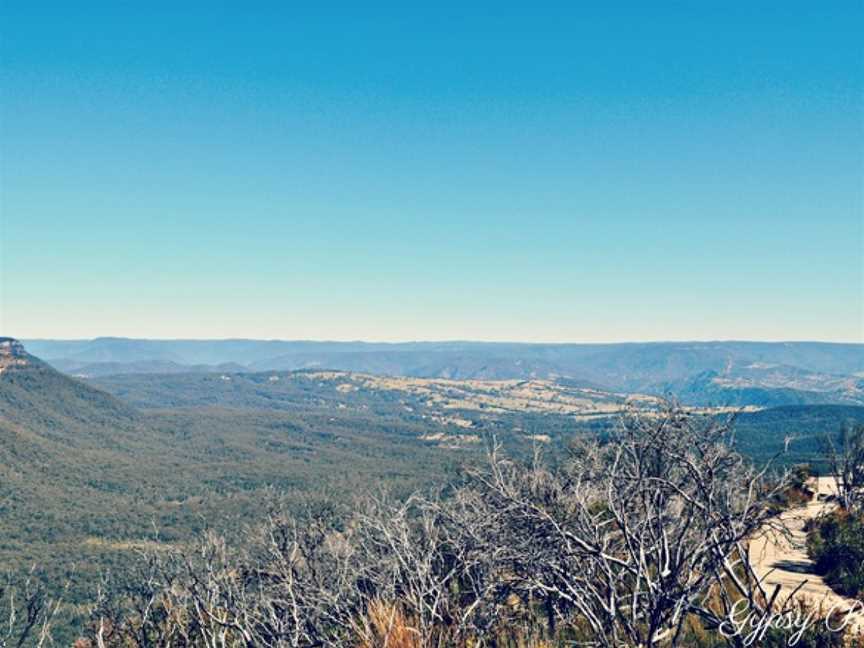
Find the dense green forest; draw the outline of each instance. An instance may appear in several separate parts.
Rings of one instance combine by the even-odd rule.
[[[450,479],[463,456],[444,453],[419,440],[422,430],[408,422],[372,412],[362,413],[311,407],[299,412],[202,407],[191,409],[140,411],[99,390],[62,375],[33,358],[29,366],[0,373],[0,562],[6,571],[24,571],[37,563],[55,584],[71,580],[73,601],[91,589],[99,572],[109,567],[123,568],[129,552],[158,536],[163,542],[184,543],[206,527],[237,530],[278,504],[294,508],[349,507],[355,494],[377,488],[401,495]]]
[[[826,437],[836,437],[841,430],[864,422],[864,407],[832,405],[814,405],[810,406],[786,406],[739,414],[736,419],[736,442],[740,450],[757,462],[763,462],[784,449],[786,437],[790,439],[788,449],[780,459],[780,463],[785,465],[806,463],[811,465],[815,471],[825,474],[828,469],[824,455],[824,442]]]

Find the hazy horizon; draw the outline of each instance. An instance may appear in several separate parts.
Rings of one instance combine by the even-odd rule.
[[[474,339],[458,338],[424,339],[415,338],[397,339],[351,338],[338,339],[326,338],[296,338],[276,337],[272,338],[236,337],[163,337],[100,335],[87,337],[32,337],[0,334],[0,337],[10,337],[20,341],[83,342],[102,340],[151,341],[160,342],[227,342],[231,341],[339,344],[343,343],[368,344],[389,344],[393,345],[451,343],[482,344],[547,345],[617,345],[636,344],[743,343],[766,344],[815,344],[864,345],[864,341],[858,340],[784,339],[747,339],[743,338],[691,339],[637,339],[589,341],[583,340]]]
[[[767,343],[811,343],[838,344],[864,344],[864,333],[856,339],[839,339],[791,337],[787,338],[725,337],[647,337],[580,339],[533,338],[529,336],[518,338],[450,337],[361,337],[357,336],[335,337],[299,337],[287,335],[257,336],[244,334],[219,336],[191,335],[154,335],[138,333],[129,334],[105,333],[77,335],[51,334],[26,335],[0,328],[0,337],[10,337],[20,340],[43,341],[90,341],[100,339],[144,340],[163,341],[217,341],[240,340],[254,341],[363,343],[388,344],[466,342],[471,343],[510,344],[615,344],[742,342]]]

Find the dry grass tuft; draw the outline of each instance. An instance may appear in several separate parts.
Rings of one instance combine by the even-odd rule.
[[[422,643],[419,631],[411,625],[410,621],[403,611],[401,606],[376,599],[368,605],[366,619],[370,637],[360,644],[360,648],[422,648]]]

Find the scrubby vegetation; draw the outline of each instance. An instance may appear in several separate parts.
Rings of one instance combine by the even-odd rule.
[[[864,518],[841,508],[832,512],[812,525],[808,538],[808,552],[815,562],[817,572],[823,575],[826,582],[835,590],[843,595],[861,598],[864,594]]]
[[[810,502],[814,494],[808,483],[812,476],[812,470],[810,466],[806,464],[799,464],[788,470],[787,477],[787,487],[778,493],[773,504],[775,511],[779,513],[787,509],[803,506]]]
[[[380,645],[386,636],[388,645],[523,645],[580,640],[635,645],[659,638],[682,645],[719,646],[717,625],[734,599],[763,607],[766,596],[753,582],[742,547],[750,533],[803,493],[804,473],[790,473],[778,481],[760,473],[734,448],[730,420],[676,409],[633,411],[624,424],[606,417],[576,424],[570,417],[542,412],[454,412],[454,416],[473,416],[473,442],[456,448],[427,438],[432,429],[457,437],[466,430],[431,419],[406,394],[384,390],[343,392],[308,373],[281,377],[274,388],[267,375],[228,381],[217,376],[144,377],[113,382],[139,409],[26,356],[28,362],[0,375],[0,562],[11,579],[3,591],[3,610],[14,610],[0,645],[71,644],[77,637],[93,646]],[[737,449],[766,448],[752,425],[737,433]],[[497,438],[491,462],[483,470],[483,439]],[[768,432],[777,450],[783,446],[780,423]],[[530,453],[541,447],[542,461]]]
[[[497,444],[490,449],[488,467],[471,469],[465,479],[440,491],[400,498],[362,497],[351,510],[327,509],[304,512],[277,509],[234,539],[209,531],[192,545],[155,544],[140,548],[133,572],[104,574],[101,586],[79,610],[86,619],[78,646],[111,647],[178,646],[367,646],[372,647],[593,645],[598,646],[693,646],[742,645],[741,639],[724,639],[719,629],[736,603],[744,600],[753,610],[765,610],[770,596],[753,577],[746,549],[747,538],[772,520],[772,504],[789,487],[789,475],[772,476],[755,468],[731,446],[731,427],[711,417],[694,416],[673,407],[657,415],[627,417],[605,444],[583,439],[554,467],[537,455],[527,463],[508,458]],[[837,638],[813,629],[813,645],[831,645]],[[773,633],[768,645],[784,645],[780,633]]]
[[[851,428],[845,428],[834,438],[826,437],[824,447],[831,470],[838,480],[837,507],[810,525],[808,536],[808,552],[815,562],[817,570],[831,587],[843,595],[864,599],[864,425]]]

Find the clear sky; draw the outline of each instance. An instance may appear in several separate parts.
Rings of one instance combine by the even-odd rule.
[[[2,0],[0,267],[0,333],[22,337],[229,337],[398,340],[439,339],[586,341],[681,339],[806,339],[862,341],[864,298],[864,39],[864,2],[491,3],[33,2]]]

